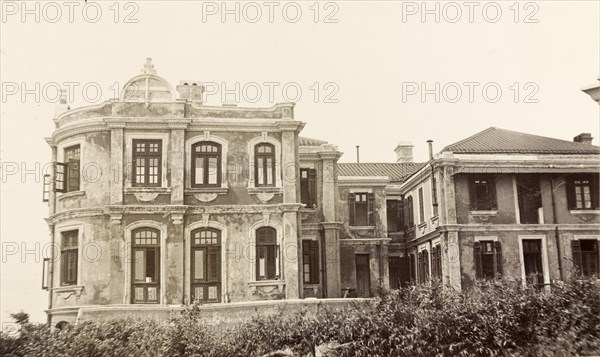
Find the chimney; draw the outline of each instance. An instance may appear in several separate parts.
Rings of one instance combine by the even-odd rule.
[[[360,163],[360,152],[359,150],[360,146],[358,145],[356,145],[356,157],[357,163]]]
[[[201,82],[197,81],[180,81],[176,88],[176,89],[179,94],[180,98],[189,101],[193,102],[197,104],[203,104],[203,97],[204,87]]]
[[[399,163],[413,162],[413,154],[412,150],[413,146],[411,142],[407,141],[400,141],[395,149],[396,155],[396,162]]]
[[[427,140],[429,151],[429,160],[433,160],[433,140]]]
[[[590,133],[582,133],[573,138],[574,142],[591,145],[592,143],[593,138]]]

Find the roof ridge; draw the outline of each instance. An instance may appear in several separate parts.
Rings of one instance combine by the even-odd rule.
[[[446,151],[447,147],[458,145],[463,143],[489,131],[494,130],[503,130],[503,129],[492,126],[488,128],[474,134],[468,137],[456,142],[450,144],[445,146],[441,151],[441,152]]]

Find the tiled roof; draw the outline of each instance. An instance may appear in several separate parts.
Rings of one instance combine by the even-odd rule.
[[[323,144],[327,144],[327,142],[322,140],[314,139],[300,136],[299,139],[299,145],[302,146],[319,146]]]
[[[503,129],[494,127],[491,127],[472,136],[450,145],[446,146],[442,151],[450,151],[456,153],[512,153],[535,154],[600,154],[600,147],[586,144],[552,138],[518,132]]]
[[[375,176],[387,176],[393,182],[400,182],[420,169],[426,164],[424,163],[338,163],[338,176],[356,176],[360,177]]]

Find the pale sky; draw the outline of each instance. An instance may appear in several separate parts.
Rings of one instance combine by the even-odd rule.
[[[433,139],[436,150],[491,126],[568,140],[583,132],[591,132],[598,144],[600,107],[580,89],[595,84],[600,74],[600,9],[598,1],[536,1],[514,5],[514,1],[475,2],[470,21],[469,8],[458,1],[458,8],[439,2],[439,23],[435,18],[436,2],[428,1],[429,14],[422,20],[421,2],[365,1],[275,3],[271,4],[239,2],[239,23],[235,23],[235,2],[227,3],[233,12],[222,21],[221,1],[161,1],[99,2],[98,9],[89,4],[84,13],[81,5],[28,1],[32,13],[22,18],[21,2],[2,1],[0,51],[2,92],[1,115],[1,235],[2,243],[0,321],[9,321],[9,313],[25,310],[36,321],[46,321],[47,293],[41,289],[42,274],[42,247],[49,242],[47,205],[43,203],[40,173],[21,176],[21,171],[7,176],[6,169],[16,165],[34,172],[36,163],[47,164],[51,152],[43,138],[52,135],[56,84],[77,82],[70,107],[94,104],[95,88],[102,90],[100,101],[109,99],[132,77],[140,73],[146,57],[151,57],[158,73],[175,87],[180,80],[194,80],[219,84],[220,90],[207,98],[207,104],[221,105],[222,82],[231,90],[240,82],[239,106],[270,106],[296,96],[295,89],[303,90],[295,108],[296,119],[307,123],[301,135],[327,140],[345,153],[340,161],[355,162],[355,145],[361,146],[361,162],[394,162],[394,148],[399,141],[413,141],[416,161],[427,159],[427,139]],[[16,246],[32,251],[26,255],[8,253]],[[22,97],[23,90],[34,92],[39,82],[39,102],[32,93]],[[269,82],[275,82],[272,101],[268,94]],[[435,103],[436,82],[439,89],[439,103]],[[420,90],[429,90],[423,102]],[[257,100],[256,84],[263,94]],[[503,92],[493,104],[497,89]],[[35,3],[39,4],[37,24]],[[85,98],[81,87],[89,89]],[[73,22],[68,18],[71,5]]]

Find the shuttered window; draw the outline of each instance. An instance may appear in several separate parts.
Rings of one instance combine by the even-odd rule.
[[[279,278],[279,252],[276,235],[276,229],[269,227],[263,227],[256,230],[256,280],[270,280]]]
[[[497,241],[487,240],[474,242],[474,257],[476,276],[479,279],[494,279],[502,275],[502,264],[501,243]]]
[[[319,284],[319,246],[318,241],[309,240],[305,240],[302,242],[303,256],[303,279],[304,283],[309,284]]]
[[[582,240],[575,240],[571,241],[573,263],[578,272],[585,276],[600,275],[599,264],[599,257],[598,240],[594,239],[584,239]]]
[[[307,208],[312,208],[316,207],[317,203],[316,177],[316,169],[300,169],[300,189],[301,203],[305,204]]]

